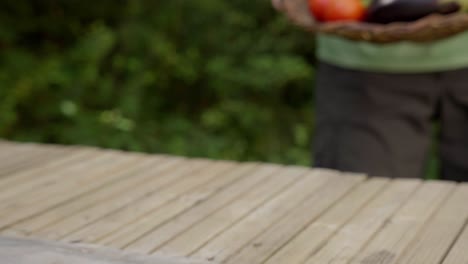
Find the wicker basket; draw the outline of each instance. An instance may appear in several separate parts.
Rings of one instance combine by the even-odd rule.
[[[381,24],[376,24],[352,22],[342,22],[315,24],[308,10],[307,4],[307,0],[285,0],[285,6],[292,20],[301,27],[307,31],[320,32],[334,35],[357,41],[364,41],[378,43],[391,43],[403,41],[422,42],[427,42],[439,40],[458,34],[468,29],[468,13],[455,13],[448,15],[431,15],[414,22],[397,22],[385,25]]]

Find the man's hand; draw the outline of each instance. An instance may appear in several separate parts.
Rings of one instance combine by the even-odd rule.
[[[299,26],[309,30],[314,30],[315,26],[315,22],[312,16],[309,11],[308,0],[271,0],[274,8],[279,11],[284,13],[291,21]]]

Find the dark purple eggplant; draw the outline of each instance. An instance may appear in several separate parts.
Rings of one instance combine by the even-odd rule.
[[[456,12],[461,9],[461,5],[457,1],[437,0],[373,0],[368,8],[366,21],[373,23],[380,23],[385,24],[398,21],[408,22],[417,20],[431,14],[448,14]]]

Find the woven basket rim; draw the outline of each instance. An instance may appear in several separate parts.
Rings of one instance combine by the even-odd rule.
[[[460,18],[468,18],[468,13],[462,12],[458,12],[456,13],[443,15],[439,14],[432,14],[420,19],[413,21],[397,21],[385,24],[372,23],[367,21],[346,21],[328,22],[322,23],[317,21],[315,22],[317,25],[336,24],[356,24],[377,27],[388,27],[397,26],[401,27],[415,25],[413,24],[418,24],[427,23],[427,21],[441,20]]]
[[[376,24],[365,22],[334,22],[317,24],[314,31],[344,37],[349,39],[383,43],[403,41],[408,41],[425,42],[438,40],[449,37],[468,30],[468,13],[453,13],[455,14],[444,15],[434,14],[412,22],[394,22],[387,24]]]

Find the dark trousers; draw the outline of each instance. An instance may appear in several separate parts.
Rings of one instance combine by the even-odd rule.
[[[315,166],[345,171],[366,173],[372,176],[379,176],[400,178],[423,177],[431,144],[433,120],[439,120],[441,129],[440,138],[440,151],[442,166],[441,177],[447,180],[468,181],[468,68],[444,72],[416,74],[395,74],[368,72],[346,69],[321,62],[318,68],[316,90],[316,122],[317,127],[313,146]]]

